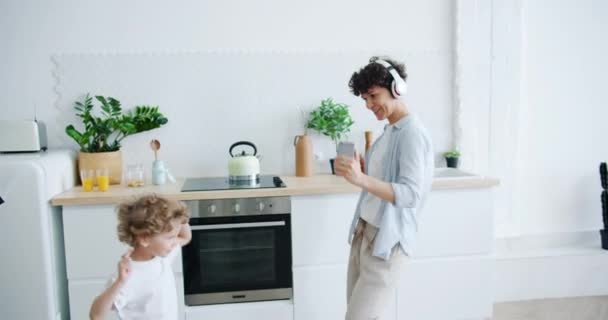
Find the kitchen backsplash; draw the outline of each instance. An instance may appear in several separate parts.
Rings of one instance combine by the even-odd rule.
[[[86,93],[112,96],[120,100],[125,110],[139,104],[159,105],[160,109],[169,119],[169,123],[162,128],[129,137],[123,141],[124,164],[140,162],[149,170],[154,155],[147,144],[153,138],[161,140],[162,146],[159,154],[176,176],[221,176],[227,174],[228,148],[235,141],[248,140],[257,144],[261,158],[261,173],[291,174],[295,173],[293,137],[304,132],[303,111],[305,115],[327,97],[349,104],[355,123],[348,139],[355,142],[358,150],[364,150],[364,130],[373,130],[375,139],[382,131],[383,127],[366,108],[363,101],[349,92],[348,81],[353,72],[365,64],[375,52],[342,53],[344,52],[219,50],[217,51],[182,53],[58,55],[54,57],[57,99],[53,107],[57,110],[53,119],[45,119],[48,125],[50,147],[77,147],[67,137],[63,130],[68,123],[78,123],[73,110],[73,102]],[[406,102],[422,119],[430,129],[437,152],[450,147],[452,136],[452,66],[449,52],[393,52],[388,54],[407,63],[409,77]],[[314,152],[318,157],[316,172],[329,172],[328,159],[336,154],[330,139],[311,132]]]

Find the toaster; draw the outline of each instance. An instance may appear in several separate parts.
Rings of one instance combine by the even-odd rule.
[[[35,120],[0,120],[0,152],[36,152],[47,149],[47,141],[46,128],[43,122]]]

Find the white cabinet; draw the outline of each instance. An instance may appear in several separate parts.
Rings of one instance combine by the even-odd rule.
[[[359,194],[336,194],[321,196],[302,196],[292,197],[292,223],[293,263],[294,267],[310,265],[343,264],[347,261],[350,249],[348,242],[348,233]]]
[[[422,319],[427,320],[486,319],[492,317],[493,293],[493,277],[494,261],[491,257],[471,256],[472,257],[431,259],[411,259],[407,262],[394,297],[389,303],[383,319],[399,320]],[[302,320],[343,319],[346,309],[346,272],[347,264],[341,265],[294,267],[294,320]]]
[[[100,206],[67,206],[63,208],[63,216],[64,236],[69,297],[69,304],[71,319],[88,319],[89,310],[94,298],[102,292],[109,277],[116,272],[117,264],[122,254],[127,250],[127,246],[118,240],[116,228],[117,224],[117,219],[114,206],[108,205]],[[184,301],[181,253],[179,253],[173,265],[173,269],[175,273],[178,296],[178,307],[180,311],[180,319],[183,319]]]
[[[117,263],[123,253],[127,251],[127,246],[119,242],[116,229],[117,225],[117,217],[112,206],[64,206],[63,215],[67,269],[68,279],[79,279],[99,277],[106,277],[115,272]]]
[[[344,319],[346,308],[346,296],[347,264],[341,264],[339,265],[317,266],[299,267],[294,269],[294,320],[313,320]],[[396,302],[394,297],[389,303],[383,319],[396,319]]]
[[[419,222],[418,242],[414,254],[415,258],[428,257],[442,257],[464,255],[487,254],[492,251],[494,245],[492,203],[492,189],[472,189],[438,190],[430,193],[423,209],[418,218]]]
[[[117,264],[122,254],[129,248],[118,240],[117,231],[117,218],[113,206],[107,205],[105,206],[72,206],[64,207],[63,212],[64,235],[65,241],[67,273],[68,279],[85,279],[107,277],[115,272]],[[182,273],[181,253],[176,257],[173,268],[176,273]]]
[[[418,247],[406,265],[394,296],[390,302],[385,319],[396,320],[422,319],[427,320],[453,320],[489,318],[492,314],[494,283],[492,193],[490,188],[473,189],[439,190],[431,192],[419,220]],[[242,320],[314,320],[343,319],[346,309],[346,274],[349,251],[348,234],[359,193],[298,196],[292,196],[292,240],[294,299],[290,300],[188,307],[184,304],[181,256],[174,266],[178,288],[180,316],[188,320]],[[86,319],[92,299],[102,290],[109,275],[115,272],[117,260],[127,247],[117,240],[114,206],[66,206],[63,211],[67,271],[72,319]]]
[[[394,297],[390,302],[385,319],[407,320],[412,319],[437,320],[483,319],[492,317],[494,285],[492,192],[488,187],[478,189],[440,190],[432,191],[420,216],[417,248],[405,266]],[[346,271],[349,252],[348,233],[359,194],[292,196],[292,225],[294,273],[294,320],[343,319],[346,309]]]
[[[101,293],[105,287],[106,280],[97,279],[99,280],[92,280],[70,281],[68,286],[70,306],[70,319],[89,319],[89,313],[91,305],[95,297]],[[107,320],[117,320],[118,318],[115,313],[111,313]]]
[[[487,254],[493,251],[493,230],[492,197],[491,189],[463,189],[459,190],[443,190],[431,192],[422,211],[419,215],[418,245],[413,255],[416,258]],[[349,252],[348,233],[359,194],[338,194],[340,195],[292,196],[292,216],[293,260],[294,266],[317,265],[343,263],[347,260]]]
[[[294,268],[293,276],[294,280],[294,299],[295,303],[294,320],[312,320],[343,319],[346,311],[346,264],[339,265],[302,267]]]
[[[190,307],[186,307],[185,312],[185,320],[275,320],[293,320],[293,304],[291,300],[281,300],[277,301],[258,302],[244,303],[236,303]]]
[[[487,256],[471,256],[469,257],[421,259],[411,259],[406,265],[397,290],[397,305],[398,320],[422,319],[427,320],[488,319],[492,317],[492,309],[494,297],[493,275],[494,265],[494,258]]]
[[[71,280],[68,285],[70,306],[70,313],[71,319],[89,319],[89,311],[94,298],[100,294],[105,288],[107,283],[107,279],[97,279],[93,280]],[[178,308],[180,316],[178,319],[184,319],[183,315],[184,311],[184,299],[183,294],[178,294]],[[180,275],[176,275],[176,284],[178,292],[183,292],[183,279]],[[118,319],[114,313],[111,313],[107,320],[111,320]]]

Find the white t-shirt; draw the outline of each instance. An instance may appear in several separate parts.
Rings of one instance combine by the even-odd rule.
[[[367,165],[369,172],[366,174],[380,180],[384,180],[384,167],[387,162],[388,145],[392,131],[392,125],[385,126],[383,134],[378,139],[375,143],[373,152]],[[380,223],[379,213],[382,199],[368,192],[361,203],[361,218],[371,225],[378,227]]]
[[[148,261],[139,262],[137,261],[131,261],[131,273],[127,281],[118,294],[113,304],[113,309],[117,312],[118,316],[121,320],[141,320],[145,319],[154,320],[178,320],[177,301],[177,294],[174,274],[172,268],[172,264],[181,247],[177,246],[167,257],[156,257]],[[116,280],[116,274],[109,282],[110,285]]]

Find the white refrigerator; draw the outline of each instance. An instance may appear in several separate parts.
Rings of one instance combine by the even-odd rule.
[[[66,150],[45,152],[24,154],[0,154],[0,196],[4,202],[0,204],[0,318],[5,319],[42,320],[69,320],[68,298],[61,214],[61,208],[51,206],[50,198],[74,186],[76,179],[76,152]]]

